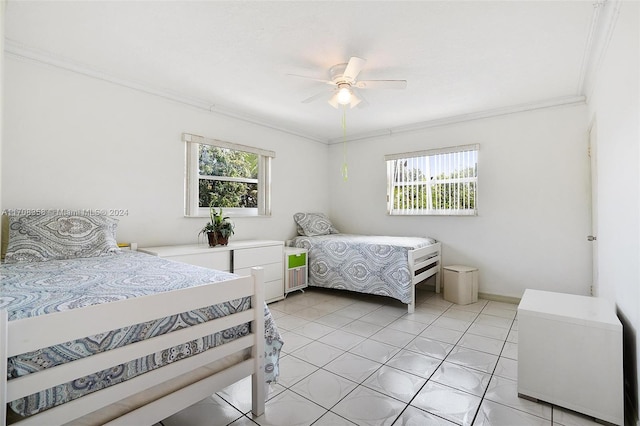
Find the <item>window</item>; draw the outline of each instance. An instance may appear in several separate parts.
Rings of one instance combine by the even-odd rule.
[[[478,144],[415,152],[389,155],[385,156],[388,178],[387,207],[389,215],[477,215]]]
[[[223,208],[225,214],[237,216],[247,216],[270,215],[270,175],[271,159],[276,157],[274,152],[228,142],[211,139],[189,134],[183,134],[183,140],[186,144],[186,216],[208,216],[210,206]]]

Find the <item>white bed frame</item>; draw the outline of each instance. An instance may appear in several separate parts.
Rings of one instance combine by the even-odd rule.
[[[252,375],[252,413],[256,416],[263,414],[265,403],[264,362],[264,314],[263,269],[253,267],[251,276],[243,277],[196,287],[38,316],[9,322],[6,310],[0,310],[0,426],[7,423],[7,402],[17,399],[94,372],[240,324],[251,322],[251,334],[185,359],[173,363],[26,418],[14,424],[25,425],[61,424],[74,421],[78,424],[139,425],[151,425],[203,399],[217,391],[247,376]],[[247,296],[251,296],[251,309],[85,358],[7,381],[7,358],[12,356],[129,325],[136,324]],[[227,357],[236,354],[232,366],[216,372]]]
[[[409,268],[412,279],[412,292],[411,303],[408,304],[408,313],[414,313],[415,309],[415,286],[435,274],[435,289],[436,293],[440,292],[442,272],[441,249],[441,243],[438,242],[431,245],[411,250],[408,251],[408,258]]]
[[[412,293],[411,296],[411,301],[408,305],[408,313],[414,313],[415,309],[415,286],[434,275],[435,275],[435,289],[436,293],[440,293],[441,286],[442,272],[441,245],[440,241],[426,246],[408,251],[408,263],[411,280]],[[286,243],[287,247],[292,245],[293,240],[288,240]]]

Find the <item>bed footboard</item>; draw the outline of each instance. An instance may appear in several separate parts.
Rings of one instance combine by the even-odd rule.
[[[12,401],[95,372],[238,325],[251,322],[251,334],[192,356],[169,364],[136,377],[54,407],[15,423],[21,425],[63,424],[83,416],[83,424],[93,424],[84,420],[97,410],[110,406],[116,407],[117,416],[106,422],[104,418],[94,422],[100,424],[153,424],[185,408],[246,376],[252,375],[253,414],[257,416],[264,412],[265,397],[264,368],[264,314],[263,269],[253,267],[252,275],[195,287],[16,320],[9,322],[6,310],[0,310],[0,426],[7,423],[7,403]],[[249,296],[251,297],[251,309],[162,335],[7,381],[7,361],[9,357],[127,326]],[[122,407],[129,398],[146,390],[172,382],[180,382],[179,389],[141,406],[133,406],[126,415],[122,415]],[[252,355],[217,373],[213,372],[190,383],[185,383],[185,376],[197,369],[206,370],[211,363],[244,351]]]
[[[415,309],[415,286],[434,275],[435,275],[435,289],[436,293],[440,292],[442,272],[441,257],[441,243],[438,242],[431,245],[408,251],[408,256],[409,268],[412,279],[412,292],[411,303],[408,304],[408,312],[413,313]]]

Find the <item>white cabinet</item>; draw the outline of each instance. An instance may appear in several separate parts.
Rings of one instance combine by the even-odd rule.
[[[200,244],[194,245],[163,246],[153,247],[139,248],[138,251],[173,260],[194,265],[228,272],[232,272],[231,255],[231,251],[228,247],[217,246],[211,249],[208,245]]]
[[[239,275],[250,275],[250,268],[256,266],[261,266],[264,270],[265,292],[265,299],[268,303],[284,298],[283,271],[282,262],[283,242],[278,242],[278,244],[255,247],[238,248],[233,250],[233,263],[234,267],[233,272]]]
[[[176,261],[223,271],[235,273],[239,275],[249,275],[251,267],[258,266],[264,268],[265,294],[265,299],[267,303],[283,299],[284,295],[283,266],[283,249],[284,243],[280,241],[262,240],[240,240],[231,242],[226,246],[220,246],[210,247],[204,244],[153,247],[139,248],[139,251]]]
[[[622,327],[612,302],[599,298],[541,291],[527,289],[518,308],[518,396],[533,398],[571,409],[611,423],[622,425],[624,421],[623,405]]]

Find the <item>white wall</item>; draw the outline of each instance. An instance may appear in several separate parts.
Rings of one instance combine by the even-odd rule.
[[[624,339],[635,339],[635,357],[636,373],[640,372],[640,365],[636,359],[640,350],[640,252],[640,87],[639,83],[640,73],[639,57],[640,53],[640,2],[623,2],[615,29],[602,65],[599,71],[594,92],[589,101],[589,118],[597,123],[598,172],[599,266],[599,286],[601,295],[615,301],[621,314],[628,321]],[[636,375],[636,386],[640,380],[640,375]],[[636,401],[636,409],[640,402]]]
[[[325,211],[328,201],[326,178],[327,156],[326,145],[205,111],[72,72],[18,59],[8,55],[5,64],[5,121],[2,164],[2,208],[128,209],[129,215],[121,218],[118,233],[119,241],[137,241],[140,246],[196,242],[199,229],[206,223],[206,218],[184,218],[184,145],[181,141],[181,132],[187,132],[276,151],[272,169],[272,218],[236,218],[236,239],[282,239],[296,233],[292,215],[298,211]]]
[[[586,130],[586,106],[577,106],[533,111],[473,121],[362,141],[348,142],[349,179],[344,183],[338,170],[342,160],[342,145],[331,145],[329,160],[329,176],[331,196],[331,216],[342,232],[397,235],[429,235],[443,242],[444,264],[464,264],[478,267],[480,271],[480,292],[520,298],[526,288],[532,288],[588,295],[591,282],[591,247],[585,238],[590,232],[590,196]],[[479,162],[478,217],[386,216],[386,167],[383,157],[388,154],[467,144],[480,143]]]

